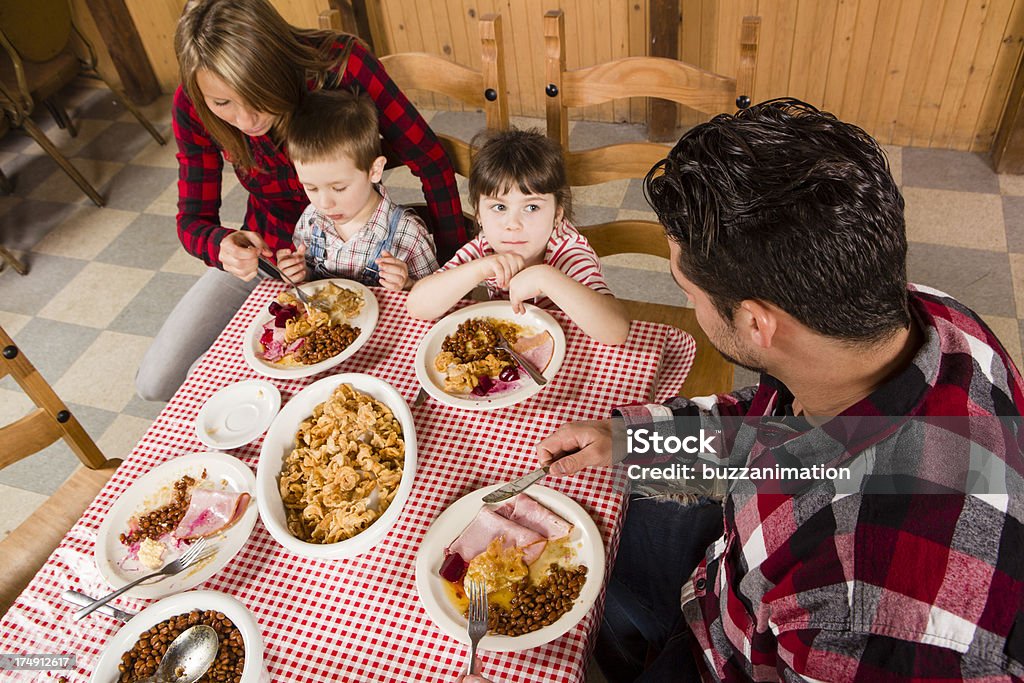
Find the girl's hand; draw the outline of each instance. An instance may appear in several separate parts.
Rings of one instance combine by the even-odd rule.
[[[395,257],[389,252],[385,250],[380,257],[375,262],[379,270],[379,280],[381,285],[387,289],[395,291],[401,291],[411,286],[413,282],[408,275],[408,267],[406,263]]]
[[[517,254],[493,254],[477,261],[480,265],[481,280],[491,278],[495,279],[500,289],[508,289],[512,278],[525,268],[525,259]]]
[[[258,269],[258,256],[262,255],[269,258],[272,253],[263,240],[257,233],[251,231],[237,230],[226,236],[219,245],[219,258],[224,270],[247,282],[257,276]]]
[[[305,245],[303,244],[293,251],[286,249],[278,250],[276,257],[276,262],[279,269],[293,282],[297,284],[305,282],[308,276],[308,273],[304,256],[306,251]]]
[[[525,301],[544,294],[544,284],[551,266],[541,264],[526,268],[514,276],[509,285],[509,296],[513,311],[517,314],[522,314],[526,312]]]

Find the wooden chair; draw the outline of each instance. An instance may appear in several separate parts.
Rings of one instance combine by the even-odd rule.
[[[7,57],[0,60],[0,80],[17,101],[17,112],[12,121],[13,125],[23,128],[61,167],[98,207],[104,203],[100,195],[55,147],[29,117],[35,110],[36,104],[41,103],[48,109],[60,128],[67,129],[72,138],[78,133],[70,116],[56,98],[58,91],[82,75],[102,80],[118,100],[139,122],[160,145],[165,144],[165,140],[132,102],[96,70],[96,52],[74,23],[69,0],[5,0],[0,5],[0,45]]]
[[[75,418],[2,327],[0,327],[0,347],[2,351],[0,362],[0,378],[10,374],[36,405],[36,409],[20,419],[0,428],[0,468],[21,460],[62,438],[83,463],[61,487],[37,510],[0,543],[0,554],[4,559],[4,571],[0,573],[0,614],[5,613],[112,475],[120,460],[107,460]]]
[[[501,31],[500,14],[488,14],[479,19],[482,67],[478,71],[429,53],[398,53],[379,57],[387,72],[403,91],[419,90],[442,94],[485,112],[487,129],[503,130],[509,127],[509,111],[507,97],[503,42]],[[445,135],[437,135],[458,174],[468,178],[470,168],[471,142]]]
[[[561,9],[546,12],[544,19],[547,85],[545,89],[548,136],[562,145],[570,185],[584,186],[622,179],[642,178],[668,153],[665,146],[648,142],[618,144],[580,151],[569,150],[568,110],[628,97],[655,97],[670,100],[711,115],[749,106],[756,64],[760,18],[745,17],[741,34],[738,78],[725,77],[677,60],[657,57],[629,57],[572,70],[566,70],[564,15]],[[695,396],[732,391],[733,368],[712,345],[697,323],[693,309],[627,301],[633,318],[675,325],[690,333],[697,340],[698,358],[682,390],[686,396]],[[663,228],[654,221],[618,221],[580,228],[600,256],[628,253],[648,254],[669,259],[669,249]]]

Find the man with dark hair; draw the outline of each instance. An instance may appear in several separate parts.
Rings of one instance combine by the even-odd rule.
[[[631,499],[611,582],[596,656],[610,681],[756,680],[761,681],[1015,680],[1024,673],[1024,467],[1021,456],[1024,380],[993,333],[974,313],[945,294],[906,282],[904,204],[881,149],[864,131],[804,103],[784,98],[716,118],[689,131],[647,177],[644,188],[670,239],[672,272],[713,344],[738,364],[760,371],[758,385],[730,394],[617,409],[627,428],[690,415],[704,420],[743,417],[740,431],[730,435],[729,465],[822,461],[857,468],[868,477],[882,471],[920,482],[951,464],[983,454],[1004,464],[1002,494],[980,495],[943,487],[940,494],[841,493],[833,481],[816,481],[799,490],[766,494],[751,482],[730,481],[722,504],[706,498],[688,506],[652,497]],[[565,424],[538,445],[538,457],[556,476],[614,463],[610,421]],[[893,429],[861,430],[855,445],[837,426],[877,416],[885,426],[911,426],[895,439]],[[938,415],[989,419],[984,430],[950,430],[927,422]]]

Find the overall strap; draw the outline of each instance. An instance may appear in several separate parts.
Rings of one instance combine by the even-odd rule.
[[[388,219],[388,232],[385,240],[380,243],[375,253],[368,261],[364,273],[364,279],[375,285],[379,283],[379,270],[375,261],[382,256],[383,251],[393,251],[393,245],[399,224],[408,209],[404,206],[394,203]]]

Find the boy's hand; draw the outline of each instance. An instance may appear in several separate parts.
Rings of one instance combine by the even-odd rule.
[[[276,254],[276,262],[280,270],[290,279],[297,284],[305,282],[307,278],[308,274],[304,256],[306,251],[305,245],[301,245],[294,251],[286,249],[279,250]]]
[[[408,267],[406,263],[395,257],[389,252],[385,250],[380,257],[375,262],[379,270],[379,280],[381,285],[387,289],[395,291],[401,291],[412,285],[412,281],[408,275]]]
[[[516,254],[493,254],[477,261],[480,265],[481,279],[493,278],[501,289],[508,289],[514,276],[524,268],[526,259]]]
[[[513,277],[509,285],[509,296],[513,311],[517,314],[522,314],[526,312],[524,302],[544,294],[544,284],[552,267],[543,264],[527,267]]]
[[[245,281],[249,281],[257,275],[258,263],[258,256],[262,255],[269,258],[272,253],[257,232],[238,230],[228,234],[219,244],[219,255],[220,261],[225,271]]]

